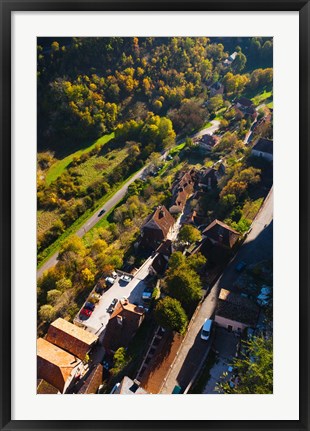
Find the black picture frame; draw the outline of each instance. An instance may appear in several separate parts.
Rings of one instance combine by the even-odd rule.
[[[0,0],[1,26],[1,121],[0,125],[1,133],[0,158],[1,164],[1,193],[0,206],[1,222],[0,229],[1,247],[0,272],[1,278],[0,301],[1,307],[0,374],[1,430],[66,430],[70,429],[81,430],[91,429],[120,430],[140,430],[206,429],[211,430],[281,430],[309,430],[309,311],[309,231],[308,227],[309,213],[309,123],[309,40],[310,12],[309,1],[295,0],[240,0],[236,1],[218,0],[209,1],[205,0],[191,2],[187,0],[151,1],[140,0],[132,1],[79,0],[62,2],[61,0],[49,1],[44,0],[22,1],[14,1]],[[161,421],[121,421],[117,420],[97,421],[68,421],[52,420],[46,421],[24,420],[11,420],[11,330],[10,326],[11,314],[11,296],[10,292],[11,280],[11,185],[11,12],[16,11],[110,11],[108,10],[131,11],[214,11],[299,11],[299,34],[300,38],[299,53],[300,87],[299,93],[300,109],[299,131],[300,141],[299,179],[300,187],[300,228],[299,233],[300,269],[300,317],[299,321],[300,329],[300,378],[299,382],[300,392],[300,419],[296,421],[273,420],[275,421],[248,421]]]

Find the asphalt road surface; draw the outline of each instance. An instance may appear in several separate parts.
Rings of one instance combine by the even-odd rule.
[[[228,265],[222,275],[212,288],[211,291],[202,304],[200,309],[183,343],[176,360],[171,370],[166,382],[161,391],[164,394],[171,394],[176,385],[182,386],[183,392],[191,381],[193,376],[201,365],[205,357],[206,350],[210,348],[210,343],[212,340],[205,341],[201,339],[200,334],[203,323],[208,318],[212,318],[216,307],[218,295],[221,288],[231,288],[239,273],[235,270],[235,266],[238,262],[243,261],[249,264],[272,258],[273,230],[273,187],[270,191],[252,225],[252,229],[244,243],[237,254]]]
[[[88,219],[85,223],[75,234],[80,237],[84,235],[103,217],[105,213],[109,211],[119,202],[123,199],[127,192],[128,186],[136,180],[136,179],[141,178],[146,168],[144,167],[125,183],[122,188],[117,191],[111,198]],[[44,271],[56,265],[58,255],[58,251],[37,270],[37,279],[41,277]],[[103,209],[106,211],[99,217],[98,215]]]

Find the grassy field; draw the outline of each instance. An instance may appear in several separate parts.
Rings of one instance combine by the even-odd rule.
[[[252,101],[255,105],[259,105],[268,99],[272,98],[273,94],[273,92],[271,91],[266,92],[266,90],[264,90],[264,92],[257,95],[251,99]]]
[[[38,261],[37,268],[39,269],[53,254],[57,252],[64,240],[65,240],[71,235],[78,231],[83,224],[102,206],[133,176],[137,172],[133,172],[128,178],[126,178],[123,182],[112,188],[111,188],[110,192],[105,195],[100,199],[96,202],[96,206],[85,211],[82,216],[75,221],[55,242],[45,249],[42,253],[38,255]],[[104,224],[108,225],[107,217],[113,209],[109,212],[101,219],[102,223],[100,225],[102,228]],[[98,225],[95,226],[98,227]]]
[[[242,216],[247,219],[252,221],[254,219],[258,212],[263,202],[264,198],[260,198],[254,201],[250,201],[246,202],[242,210]]]
[[[185,146],[186,145],[185,142],[184,142],[180,143],[181,144],[175,146],[169,153],[169,155],[174,156],[180,152]]]
[[[224,107],[220,109],[216,112],[216,115],[214,119],[214,120],[218,120],[219,121],[223,119],[223,114],[228,110],[226,109],[228,108]]]
[[[56,222],[59,217],[57,210],[51,211],[47,211],[39,210],[37,213],[37,231],[38,235],[39,235],[50,229],[55,222]]]
[[[72,162],[73,158],[82,156],[81,155],[90,151],[97,145],[103,145],[108,142],[114,137],[114,133],[110,133],[112,134],[102,136],[91,145],[85,149],[77,151],[62,159],[53,164],[48,171],[46,175],[46,184],[48,185],[59,177],[64,171],[68,165]]]
[[[85,189],[94,182],[101,179],[103,174],[108,174],[118,165],[125,159],[128,153],[127,148],[110,151],[107,155],[103,156],[99,156],[95,155],[91,157],[86,161],[80,165],[71,170],[79,175],[79,182],[81,187]]]

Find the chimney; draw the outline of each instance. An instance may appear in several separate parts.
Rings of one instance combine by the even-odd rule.
[[[133,384],[130,388],[130,391],[134,393],[137,391],[140,385],[140,383],[136,378],[133,382]]]

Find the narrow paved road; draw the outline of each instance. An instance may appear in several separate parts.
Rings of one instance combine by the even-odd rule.
[[[201,328],[206,318],[211,318],[215,310],[220,289],[225,288],[230,289],[239,274],[235,271],[235,266],[240,260],[244,260],[247,264],[258,262],[263,259],[267,259],[272,257],[272,239],[273,203],[273,188],[272,188],[252,225],[252,229],[244,243],[235,257],[228,265],[222,275],[212,288],[211,291],[202,304],[200,309],[185,339],[170,373],[161,391],[164,394],[171,394],[176,385],[182,386],[183,392],[190,382],[197,369],[201,366],[205,356],[206,351],[209,347],[210,341],[203,341],[200,337]]]
[[[104,209],[105,213],[109,211],[119,202],[123,199],[127,192],[128,186],[132,183],[137,179],[142,177],[144,172],[151,165],[148,164],[138,172],[129,180],[124,184],[122,188],[117,191],[106,203],[93,214],[75,234],[80,237],[86,234],[104,215],[98,216],[101,210]],[[37,280],[41,277],[44,271],[56,265],[58,254],[57,250],[37,271]],[[212,126],[202,130],[191,137],[196,137],[204,134],[207,132],[211,134],[215,132],[219,127],[220,122],[216,120],[212,120]],[[165,159],[169,152],[169,150],[162,154],[161,159]],[[180,140],[183,141],[184,139]]]
[[[212,120],[211,122],[212,126],[206,128],[198,132],[193,135],[192,134],[192,138],[196,138],[202,136],[206,134],[212,134],[218,130],[220,125],[220,121],[218,120]]]
[[[103,208],[106,212],[110,211],[115,205],[123,199],[127,192],[128,186],[136,180],[136,179],[141,178],[147,166],[139,171],[123,185],[123,187],[116,192],[111,198],[88,219],[85,223],[75,234],[80,237],[86,234],[104,215],[103,213],[101,217],[97,216]],[[37,271],[37,279],[41,277],[44,271],[56,265],[58,255],[58,251],[52,255],[50,259],[43,264]]]

